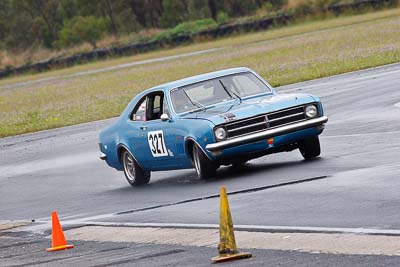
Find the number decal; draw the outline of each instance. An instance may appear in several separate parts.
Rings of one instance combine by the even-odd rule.
[[[149,135],[149,144],[151,151],[153,155],[154,157],[154,155],[157,151],[155,149],[154,143],[154,139],[152,135]]]
[[[165,144],[164,140],[163,131],[161,130],[157,131],[154,131],[148,132],[148,142],[150,150],[154,158],[155,157],[159,157],[168,156],[168,153]]]

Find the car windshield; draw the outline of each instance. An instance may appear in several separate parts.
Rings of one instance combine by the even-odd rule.
[[[203,109],[206,107],[214,104],[231,100],[235,98],[242,99],[240,98],[263,93],[271,92],[270,88],[252,73],[246,72],[212,79],[189,85],[175,89],[171,93],[172,102],[176,113],[186,112],[198,109]]]

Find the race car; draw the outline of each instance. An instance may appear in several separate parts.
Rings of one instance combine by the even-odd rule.
[[[222,165],[241,165],[252,159],[269,154],[299,149],[305,159],[317,158],[320,154],[319,134],[321,134],[328,119],[324,114],[320,99],[313,95],[301,93],[291,94],[277,93],[275,89],[259,75],[250,69],[242,67],[208,73],[171,82],[148,89],[135,96],[115,122],[99,134],[100,158],[113,168],[123,171],[128,182],[133,186],[147,184],[153,171],[159,171],[194,168],[199,178],[204,179],[216,176],[217,169]]]

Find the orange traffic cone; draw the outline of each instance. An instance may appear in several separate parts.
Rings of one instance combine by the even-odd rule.
[[[54,211],[52,213],[52,247],[47,249],[47,251],[55,251],[73,248],[75,246],[73,245],[68,245],[65,238],[63,231],[58,218],[57,213],[58,212]]]

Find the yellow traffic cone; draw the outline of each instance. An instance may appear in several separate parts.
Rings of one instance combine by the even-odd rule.
[[[252,253],[239,253],[237,249],[235,239],[233,225],[229,205],[227,197],[226,189],[223,185],[220,190],[220,242],[218,246],[219,255],[211,259],[215,262],[220,262],[239,259],[248,258],[252,257]]]

